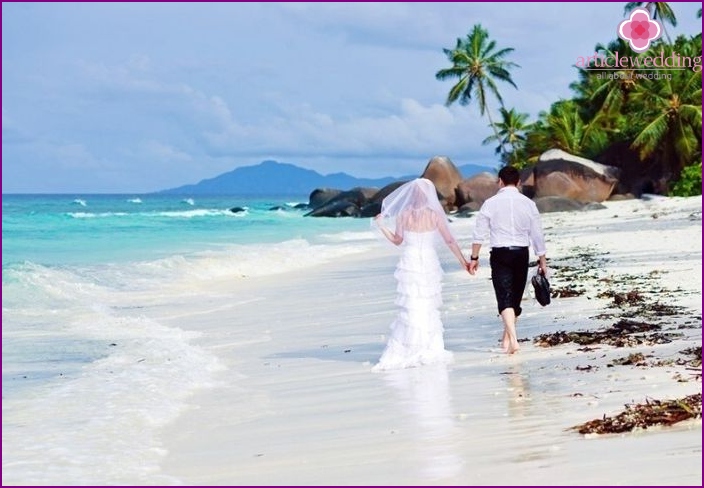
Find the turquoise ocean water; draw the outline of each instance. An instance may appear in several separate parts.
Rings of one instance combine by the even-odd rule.
[[[185,394],[208,382],[216,361],[207,352],[193,345],[193,333],[167,326],[139,313],[144,304],[166,308],[189,302],[189,290],[206,281],[265,275],[318,264],[342,255],[361,252],[375,245],[368,219],[338,219],[303,217],[306,211],[294,207],[308,198],[193,197],[148,195],[2,195],[2,306],[3,484],[117,484],[133,482],[156,484],[174,481],[151,478],[161,452],[152,434],[179,411]],[[232,213],[231,207],[244,207],[244,212]]]

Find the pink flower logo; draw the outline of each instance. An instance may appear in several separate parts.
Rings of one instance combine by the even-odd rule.
[[[631,49],[639,53],[647,50],[650,46],[651,41],[658,39],[662,33],[662,27],[658,21],[651,19],[649,11],[641,8],[636,8],[631,13],[629,19],[620,23],[618,27],[618,34],[620,38],[629,42]]]

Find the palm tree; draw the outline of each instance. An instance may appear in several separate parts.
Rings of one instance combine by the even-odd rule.
[[[673,176],[677,176],[684,167],[701,160],[702,142],[702,72],[682,70],[673,72],[672,77],[659,80],[645,80],[632,95],[632,113],[638,113],[641,120],[637,125],[639,130],[631,146],[638,151],[641,159],[653,156],[665,163]],[[667,55],[674,50],[687,56],[701,55],[701,38],[697,38],[695,43],[688,43],[684,40],[665,51]]]
[[[474,97],[478,103],[481,115],[486,114],[503,153],[503,144],[491,116],[491,112],[488,106],[488,93],[492,93],[503,107],[503,100],[497,88],[495,80],[506,82],[517,88],[510,75],[509,70],[519,65],[503,59],[515,49],[511,48],[497,49],[495,41],[489,39],[489,34],[480,24],[476,24],[464,39],[458,37],[455,49],[442,49],[453,67],[439,70],[436,74],[436,79],[443,81],[447,79],[458,79],[457,83],[451,88],[446,101],[446,107],[458,100],[461,105],[468,105]]]
[[[526,149],[529,156],[529,161],[533,161],[545,150],[551,148],[561,149],[571,154],[588,158],[592,158],[599,154],[606,146],[608,140],[606,131],[602,130],[598,117],[586,122],[580,114],[580,108],[574,100],[560,100],[552,105],[549,113],[541,112],[539,119],[527,136]]]
[[[497,133],[486,138],[481,144],[485,145],[496,141],[500,143],[495,149],[496,154],[500,154],[505,144],[511,148],[510,152],[503,153],[502,158],[503,162],[507,164],[520,165],[521,153],[526,140],[525,132],[531,129],[531,124],[526,123],[529,116],[527,113],[518,113],[514,108],[507,110],[503,106],[500,109],[502,120],[496,124]]]
[[[628,67],[617,70],[601,71],[593,64],[586,69],[580,69],[579,74],[580,80],[569,85],[576,94],[574,100],[580,108],[580,117],[591,125],[598,124],[600,130],[608,133],[610,139],[624,139],[628,134],[635,135],[632,121],[624,117],[624,108],[627,104],[631,94],[636,88],[637,83],[636,70]],[[627,42],[617,38],[606,46],[600,44],[596,44],[595,51],[605,57],[614,57],[616,52],[626,57],[633,54]]]
[[[667,32],[664,24],[666,22],[675,27],[677,26],[677,19],[672,9],[667,2],[628,2],[624,9],[624,15],[628,15],[632,11],[637,8],[642,7],[649,11],[652,18],[656,20],[660,20],[665,34],[669,42],[672,42]]]

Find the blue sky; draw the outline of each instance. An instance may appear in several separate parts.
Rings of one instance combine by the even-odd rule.
[[[626,3],[599,3],[2,3],[2,193],[129,193],[148,192],[188,184],[267,159],[291,163],[326,174],[343,171],[364,178],[420,173],[431,156],[447,155],[457,164],[498,165],[492,146],[481,146],[491,131],[475,106],[443,106],[452,83],[436,81],[435,72],[449,65],[441,49],[450,48],[480,22],[499,46],[516,48],[508,59],[522,66],[512,71],[517,88],[499,84],[506,104],[534,117],[556,100],[570,97],[569,83],[576,80],[576,58],[593,54],[595,43],[613,40]],[[679,20],[677,28],[666,26],[671,35],[701,33],[701,21],[694,15],[702,3],[671,3]]]

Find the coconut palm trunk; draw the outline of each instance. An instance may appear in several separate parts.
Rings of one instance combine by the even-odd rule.
[[[491,116],[491,111],[489,107],[488,103],[485,102],[486,112],[489,123],[492,128],[497,139],[499,143],[501,155],[505,155],[506,153],[502,138],[500,137],[498,129]]]

